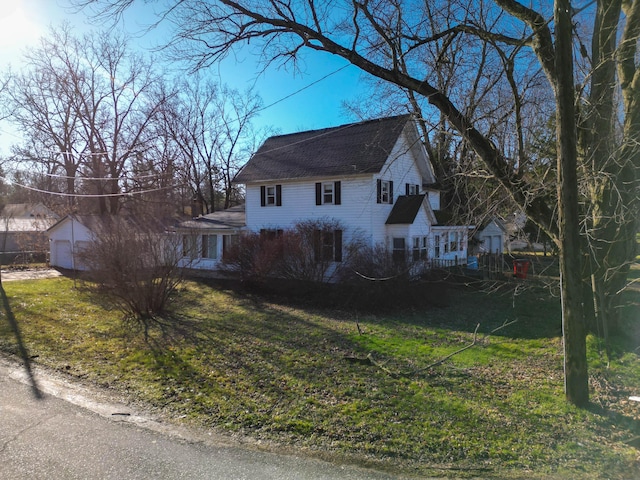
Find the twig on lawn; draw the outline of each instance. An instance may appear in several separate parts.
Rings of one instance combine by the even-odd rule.
[[[443,363],[447,360],[456,355],[472,347],[476,344],[477,338],[477,332],[480,326],[480,323],[478,323],[474,331],[473,339],[471,343],[450,354],[443,357],[437,361],[421,369],[416,370],[412,372],[412,374],[421,373],[422,371],[426,371]]]
[[[400,374],[393,372],[387,368],[382,364],[374,359],[371,352],[367,355],[367,358],[371,364],[375,366],[384,372],[393,377],[396,378],[400,377]]]
[[[356,359],[361,363],[370,363],[389,375],[395,378],[403,376],[411,376],[419,374],[442,364],[454,356],[459,354],[464,351],[470,349],[478,343],[478,332],[480,325],[479,322],[474,331],[471,343],[457,350],[422,368],[398,373],[392,371],[373,358],[372,353],[369,353],[365,359]],[[500,326],[495,328],[481,338],[479,342],[484,343],[492,334],[517,322],[517,320],[506,321]],[[356,360],[352,358],[347,358],[350,360]]]
[[[471,343],[452,353],[427,366],[407,373],[411,375],[415,375],[431,369],[435,367],[440,365],[452,357],[476,345],[477,343],[477,334],[480,324],[478,323],[474,331],[473,339]],[[494,333],[504,328],[517,322],[517,319],[516,319],[509,322],[505,321],[502,325],[493,329],[487,334],[482,337],[481,342],[483,343]]]

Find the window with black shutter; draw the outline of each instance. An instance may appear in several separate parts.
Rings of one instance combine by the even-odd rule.
[[[282,193],[281,184],[268,186],[268,185],[260,186],[261,206],[282,206],[282,198],[281,200]]]
[[[316,182],[315,187],[316,205],[341,205],[341,181],[336,181],[334,182]]]

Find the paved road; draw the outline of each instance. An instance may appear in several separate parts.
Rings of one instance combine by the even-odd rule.
[[[237,445],[224,438],[216,438],[204,432],[178,430],[138,414],[125,405],[116,403],[92,390],[69,383],[62,378],[34,372],[42,399],[36,398],[22,367],[0,358],[0,479],[54,479],[58,480],[73,479],[223,479],[227,480],[244,479],[313,479],[375,480],[398,478],[390,475],[350,466],[341,466],[293,455],[279,455]]]

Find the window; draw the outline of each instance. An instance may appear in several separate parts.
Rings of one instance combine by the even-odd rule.
[[[413,242],[412,257],[413,261],[418,261],[422,259],[427,259],[427,246],[428,244],[427,237],[413,237]]]
[[[434,254],[435,258],[439,258],[440,256],[440,235],[435,235],[434,238]]]
[[[275,205],[276,201],[276,193],[275,186],[268,186],[266,189],[266,204],[269,205]]]
[[[228,250],[230,248],[235,244],[239,236],[237,235],[223,235],[222,240],[223,240],[222,251],[223,256]]]
[[[182,235],[182,256],[184,257],[195,258],[197,251],[196,244],[197,246],[197,237],[194,235]]]
[[[406,183],[405,186],[406,194],[407,196],[414,195],[419,195],[420,193],[420,186],[416,184],[412,184]]]
[[[341,181],[336,181],[334,182],[319,182],[315,184],[316,192],[316,205],[323,205],[327,204],[340,205],[341,203]]]
[[[452,232],[450,235],[450,252],[454,252],[458,251],[458,232]]]
[[[342,230],[327,231],[319,230],[314,230],[314,254],[316,262],[330,261],[341,262],[342,260]]]
[[[444,252],[445,254],[449,252],[449,234],[447,231],[445,234],[444,232],[443,238]]]
[[[274,185],[268,186],[264,185],[260,187],[261,197],[261,206],[282,206],[281,191],[281,185]]]
[[[260,232],[260,236],[261,240],[268,240],[266,241],[274,240],[282,236],[283,234],[283,230],[281,229],[261,229]]]
[[[202,255],[201,253],[202,258],[215,259],[217,258],[217,251],[218,239],[217,235],[202,235]]]
[[[377,179],[377,203],[389,204],[393,204],[393,181]]]
[[[401,262],[405,260],[406,247],[405,246],[405,238],[401,237],[393,237],[393,244],[392,257],[395,262]]]

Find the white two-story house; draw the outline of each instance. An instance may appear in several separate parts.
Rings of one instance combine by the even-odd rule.
[[[343,244],[357,234],[371,245],[382,244],[395,254],[432,260],[432,264],[466,263],[469,226],[440,224],[438,212],[440,208],[440,191],[430,188],[436,181],[433,170],[415,124],[408,114],[323,129],[269,137],[235,177],[234,183],[246,185],[245,229],[255,232],[276,231],[290,228],[300,221],[330,219],[337,220],[343,229],[335,231],[331,238],[323,240],[323,248],[332,247],[334,261],[342,261]]]

